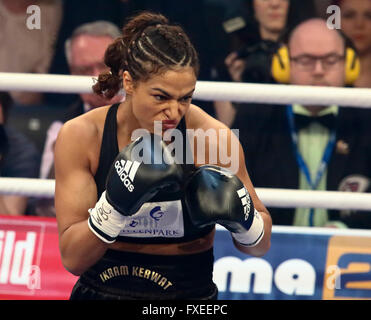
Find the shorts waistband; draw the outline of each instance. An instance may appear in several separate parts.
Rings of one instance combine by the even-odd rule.
[[[123,251],[108,249],[102,259],[107,261],[114,260],[118,260],[122,261],[129,260],[134,260],[145,264],[152,263],[158,263],[160,260],[162,265],[166,265],[181,264],[185,263],[188,264],[194,261],[200,262],[205,261],[210,261],[210,259],[214,259],[213,252],[213,247],[203,252],[193,254],[179,255],[157,255],[140,253]]]
[[[171,256],[143,254],[110,250],[92,267],[83,274],[80,279],[85,283],[103,292],[118,294],[129,291],[131,295],[140,295],[143,291],[152,296],[157,294],[165,296],[173,296],[180,292],[187,292],[191,295],[198,290],[213,287],[212,277],[214,257],[212,248],[204,252],[188,255],[179,255]]]

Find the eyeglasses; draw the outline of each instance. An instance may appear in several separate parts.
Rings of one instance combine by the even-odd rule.
[[[318,61],[320,61],[322,66],[322,67],[325,71],[330,69],[335,66],[335,65],[341,61],[343,61],[345,57],[341,55],[333,54],[332,54],[324,56],[320,56],[304,55],[296,57],[290,57],[290,60],[296,63],[301,67],[303,71],[308,71],[310,72],[314,70]]]

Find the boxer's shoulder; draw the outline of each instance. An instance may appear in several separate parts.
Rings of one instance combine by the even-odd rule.
[[[185,116],[186,120],[187,128],[192,129],[201,129],[205,130],[212,129],[229,129],[225,124],[210,115],[201,108],[196,105],[192,104],[187,112]]]
[[[109,107],[100,107],[83,114],[68,121],[63,125],[60,135],[69,136],[67,137],[79,139],[76,141],[88,141],[92,140],[96,141],[97,138],[100,137],[104,127],[105,120]]]

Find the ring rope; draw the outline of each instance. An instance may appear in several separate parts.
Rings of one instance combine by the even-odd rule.
[[[247,102],[278,104],[290,104],[294,103],[324,105],[332,105],[371,108],[371,89],[320,87],[285,85],[278,85],[220,82],[198,81],[194,97],[196,99],[210,101],[224,101]],[[284,189],[256,188],[256,192],[265,205],[269,207],[294,208],[300,207],[323,208],[345,210],[371,210],[371,194],[331,191],[315,191]],[[59,93],[87,93],[92,92],[91,87],[94,82],[93,78],[88,76],[55,75],[49,74],[0,73],[0,90],[17,91],[29,91]],[[55,190],[55,180],[47,179],[0,178],[0,194],[17,195],[32,197],[54,198]]]
[[[342,210],[371,210],[371,194],[365,193],[330,191],[319,191],[301,190],[285,189],[255,188],[256,192],[264,204],[269,207],[288,208],[304,207],[313,208],[322,208]],[[0,194],[11,195],[17,195],[31,197],[54,198],[55,190],[55,179],[38,179],[16,178],[0,178]]]
[[[262,84],[227,82],[197,81],[194,98],[207,101],[223,101],[248,102],[274,104],[290,104],[297,103],[305,105],[321,105],[326,106],[334,104],[340,106],[371,108],[371,89],[357,88],[321,87],[272,84]],[[9,73],[0,73],[0,90],[15,91],[24,91],[58,93],[92,93],[91,87],[94,82],[93,78],[88,76],[80,76],[45,74]]]

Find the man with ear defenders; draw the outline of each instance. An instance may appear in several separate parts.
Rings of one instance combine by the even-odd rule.
[[[288,33],[282,37],[283,42],[275,54],[273,54],[271,69],[271,73],[276,82],[286,84],[295,84],[296,80],[291,78],[291,64],[295,69],[295,65],[301,65],[302,69],[298,68],[304,71],[313,69],[314,64],[316,61],[316,57],[308,53],[302,54],[301,56],[293,54],[290,50],[289,44],[293,36],[295,36],[295,31]],[[338,38],[342,40],[343,44],[341,48],[337,48],[327,56],[323,56],[322,63],[324,68],[336,70],[330,67],[342,61],[344,70],[343,77],[339,77],[338,87],[343,85],[352,86],[359,76],[360,72],[360,61],[355,48],[350,39],[340,30],[333,30],[338,33]],[[320,19],[311,19],[312,22],[323,26],[323,21]],[[301,40],[304,41],[310,35],[308,35]],[[293,77],[298,72],[294,70]],[[305,83],[298,83],[299,85],[303,85]],[[319,60],[322,57],[318,57]]]
[[[332,106],[295,104],[286,106],[263,106],[241,107],[232,127],[239,129],[239,136],[244,149],[248,150],[246,157],[247,166],[256,187],[264,187],[313,190],[331,190],[365,192],[371,191],[371,154],[369,136],[370,111],[366,109]],[[272,75],[278,83],[313,86],[313,95],[317,94],[315,86],[339,87],[351,86],[360,72],[360,64],[355,51],[339,30],[328,29],[325,19],[310,19],[301,23],[288,34],[285,42],[274,56],[272,63]],[[371,228],[371,216],[361,212],[330,210],[315,208],[280,209],[268,208],[271,214],[273,223],[281,225],[319,226]]]

